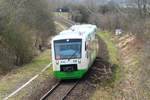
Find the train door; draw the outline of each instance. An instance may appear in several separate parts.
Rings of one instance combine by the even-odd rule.
[[[89,66],[91,66],[92,62],[92,40],[90,36],[89,35],[88,40],[87,53],[88,54]]]

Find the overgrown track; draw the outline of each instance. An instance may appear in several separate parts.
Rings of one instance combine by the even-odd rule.
[[[68,80],[70,81],[60,81],[55,85],[51,88],[53,89],[51,89],[40,98],[40,100],[64,100],[70,93],[77,85],[79,82],[79,80],[70,80],[72,81]]]
[[[70,26],[77,24],[75,22],[65,18],[60,16],[56,16],[58,17],[55,17],[55,21],[56,20],[64,24],[68,27],[72,27]]]

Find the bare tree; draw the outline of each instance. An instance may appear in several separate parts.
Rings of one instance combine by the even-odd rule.
[[[150,12],[149,11],[150,5],[150,1],[148,0],[131,0],[133,1],[129,0],[126,2],[128,2],[134,5],[133,6],[133,7],[137,7],[138,9],[138,10],[140,17],[145,18],[146,18],[146,17]]]
[[[1,46],[0,55],[0,69],[4,66],[6,66],[2,68],[5,68],[9,67],[7,63],[6,65],[6,62],[11,62],[11,64],[17,65],[21,65],[25,63],[30,62],[38,48],[39,44],[40,45],[46,44],[48,38],[55,33],[55,27],[52,16],[51,11],[47,2],[47,0],[1,0],[0,3],[0,48]]]

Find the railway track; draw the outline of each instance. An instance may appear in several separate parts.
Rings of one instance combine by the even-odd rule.
[[[68,94],[69,95],[70,93],[74,93],[71,91],[78,85],[79,81],[80,80],[75,80],[70,82],[66,81],[60,81],[54,85],[51,89],[40,98],[40,100],[65,100],[67,96],[69,98]],[[91,69],[91,73],[86,77],[84,77],[84,79],[93,80],[94,77],[94,81],[91,81],[95,83],[96,83],[103,80],[104,79],[108,79],[112,72],[111,71],[111,64],[110,64],[99,57],[97,57],[95,61],[95,65],[94,63],[92,67],[95,67]],[[68,27],[72,26],[72,25],[76,24],[75,22],[68,20],[62,17],[57,17],[59,16],[55,17],[55,20],[59,21],[59,22],[64,24]],[[99,77],[98,78],[96,77],[95,76],[95,75]],[[90,76],[92,78],[87,78]],[[92,73],[95,72],[94,74]]]
[[[60,81],[54,85],[51,89],[40,98],[40,100],[64,100],[76,86],[79,82],[79,80],[74,80],[70,81]],[[56,20],[64,24],[68,27],[69,27],[76,24],[76,23],[70,20],[68,20],[60,16],[56,16],[58,17],[55,17],[55,21]]]
[[[69,99],[70,94],[74,94],[75,93],[71,91],[73,90],[77,91],[74,89],[78,84],[80,82],[82,83],[85,82],[85,80],[90,80],[88,81],[86,81],[90,84],[94,86],[93,84],[95,84],[101,81],[103,81],[111,78],[112,74],[112,68],[111,70],[112,66],[111,68],[112,65],[108,62],[99,57],[98,56],[95,60],[95,62],[89,71],[88,71],[87,75],[86,75],[80,80],[63,81],[60,81],[54,85],[51,89],[40,98],[40,100],[65,100],[67,96],[67,99]],[[81,92],[80,90],[79,88],[79,92]],[[90,81],[92,80],[93,80],[95,81]],[[73,98],[75,97],[70,97]],[[75,98],[74,100],[76,100]]]
[[[55,17],[55,21],[56,20],[64,24],[68,27],[69,27],[76,24],[75,22],[65,18],[60,16],[56,16],[58,17]]]
[[[54,85],[51,89],[40,98],[40,100],[65,100],[66,98],[77,85],[79,82],[79,80],[72,80],[70,81],[60,81]]]

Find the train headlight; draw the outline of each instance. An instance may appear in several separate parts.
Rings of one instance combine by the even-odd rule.
[[[81,60],[78,60],[79,65],[81,62]]]
[[[58,59],[56,62],[57,66],[59,63]]]

